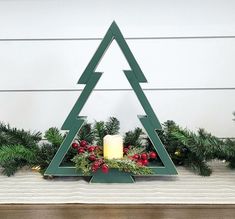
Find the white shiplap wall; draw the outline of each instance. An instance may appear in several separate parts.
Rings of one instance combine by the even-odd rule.
[[[41,38],[102,37],[113,20],[117,22],[125,37],[178,36],[196,36],[235,35],[235,2],[227,0],[223,1],[212,1],[208,0],[200,1],[193,0],[169,1],[105,1],[56,1],[52,0],[40,1],[14,0],[6,1],[1,0],[0,5],[0,38]],[[128,44],[142,69],[149,83],[141,86],[145,88],[182,88],[235,87],[235,39],[184,39],[179,40],[127,40]],[[0,89],[60,89],[83,88],[76,82],[99,44],[99,40],[83,41],[0,41]],[[194,130],[201,127],[220,137],[235,137],[235,124],[232,120],[232,113],[235,109],[235,89],[211,91],[149,91],[145,92],[161,122],[172,119],[184,127]],[[21,128],[43,131],[52,126],[60,127],[81,92],[35,92],[31,93],[21,92],[0,92],[0,120],[4,121]],[[117,92],[112,91],[106,92],[93,92],[82,112],[83,115],[88,115],[91,121],[106,118],[110,115],[117,116],[122,121],[122,130],[127,130],[139,124],[135,115],[143,112],[133,93],[129,91]],[[104,74],[96,88],[130,88],[122,72],[123,69],[130,69],[123,56],[114,42],[98,67]]]

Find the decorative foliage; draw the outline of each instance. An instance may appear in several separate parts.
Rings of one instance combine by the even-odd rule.
[[[104,163],[110,168],[115,168],[119,170],[119,171],[128,172],[132,173],[136,175],[149,175],[153,174],[153,173],[150,168],[146,167],[147,166],[140,165],[136,162],[133,160],[129,159],[126,157],[123,158],[125,159],[120,159],[104,160]]]
[[[133,131],[129,131],[125,133],[124,140],[124,145],[126,146],[131,145],[136,146],[140,146],[144,143],[142,141],[143,139],[144,138],[140,136],[143,134],[144,134],[142,130],[143,129],[136,127]]]
[[[206,134],[203,130],[199,130],[198,134],[189,131],[181,128],[172,121],[168,121],[162,126],[164,127],[163,140],[165,145],[168,152],[172,158],[174,163],[188,167],[195,172],[199,173],[198,174],[206,176],[211,174],[212,171],[206,162],[210,159],[212,152],[207,148],[210,147],[213,151],[212,144],[213,140],[212,136]]]
[[[35,152],[21,145],[13,145],[7,146],[9,145],[5,145],[0,147],[0,166],[4,167],[3,168],[3,174],[7,175],[8,176],[12,175],[20,168],[26,165],[30,165],[35,159]]]
[[[224,153],[224,157],[220,159],[223,159],[228,162],[228,166],[233,169],[235,169],[235,141],[230,139],[226,139],[224,142],[224,151],[227,151],[225,152]]]
[[[101,146],[104,136],[107,134],[104,121],[100,121],[98,122],[96,121],[94,125],[94,128],[95,140],[99,146],[100,144]]]
[[[102,145],[104,136],[109,134],[110,135],[118,134],[119,132],[120,126],[120,122],[114,117],[110,117],[107,122],[101,121],[96,121],[94,125],[94,131],[93,131],[95,136],[95,140],[97,145]]]
[[[119,133],[120,127],[120,123],[118,119],[114,117],[110,117],[108,121],[105,123],[106,133],[110,135],[114,135]]]
[[[132,156],[126,156],[125,155],[123,159],[104,159],[102,155],[102,151],[101,147],[95,146],[97,147],[91,146],[90,146],[81,151],[80,148],[77,148],[78,153],[72,160],[75,164],[76,169],[81,172],[85,175],[89,175],[93,172],[97,171],[100,167],[104,173],[107,173],[110,168],[115,168],[121,171],[128,172],[132,173],[136,175],[148,175],[152,174],[152,173],[151,169],[145,166],[141,161],[145,161],[142,159],[140,154],[136,159]],[[147,156],[145,160],[149,158]],[[146,164],[147,165],[148,161]]]
[[[57,145],[59,146],[62,142],[64,138],[60,132],[58,128],[54,127],[52,127],[48,129],[45,133],[45,138],[53,145]]]
[[[10,127],[10,125],[6,125],[2,123],[0,123],[0,147],[4,145],[23,145],[27,148],[31,148],[36,146],[36,145],[41,139],[41,134],[40,132],[32,133],[28,131],[22,130],[24,129],[20,130],[19,129]]]
[[[174,163],[179,165],[183,165],[189,168],[195,172],[201,175],[206,176],[210,175],[212,171],[207,162],[213,159],[217,159],[224,160],[228,161],[230,166],[233,166],[234,162],[233,157],[235,157],[235,147],[233,141],[223,141],[208,133],[203,129],[199,129],[197,133],[192,132],[186,129],[181,128],[172,121],[168,121],[163,124],[163,130],[158,133],[161,139],[172,159]],[[151,150],[152,145],[149,139],[148,140],[147,148]]]
[[[85,123],[82,127],[81,129],[77,135],[77,140],[80,141],[84,140],[91,144],[93,143],[95,139],[94,132],[92,129],[92,125],[89,123]]]
[[[82,173],[86,176],[90,174],[91,172],[91,168],[92,168],[90,164],[91,164],[91,161],[89,159],[89,153],[87,152],[85,153],[84,153],[80,155],[76,155],[72,160],[75,164],[75,166],[78,171],[82,171]]]
[[[31,133],[31,132],[10,127],[10,125],[6,125],[2,123],[0,123],[0,165],[3,169],[3,174],[7,175],[8,176],[12,175],[19,169],[24,166],[30,166],[33,161],[34,161],[36,153],[38,147],[37,144],[41,139],[41,133],[39,132],[35,133]]]
[[[107,134],[116,134],[119,132],[120,124],[116,118],[111,117],[107,122],[101,121],[97,122],[93,125],[88,123],[83,126],[76,137],[74,147],[70,149],[62,164],[68,164],[73,159],[78,170],[82,170],[84,174],[88,174],[95,169],[100,168],[105,171],[109,168],[117,168],[121,170],[125,166],[125,171],[143,175],[148,174],[149,168],[144,166],[153,161],[159,162],[157,155],[154,151],[153,146],[148,138],[144,139],[142,129],[138,128],[125,133],[124,140],[126,146],[124,149],[124,159],[120,160],[103,160],[103,154],[102,147],[98,146],[90,146],[96,143],[102,143],[97,145],[102,145],[103,137]],[[165,146],[175,165],[182,165],[189,168],[200,175],[206,176],[210,175],[212,171],[207,162],[213,159],[225,160],[230,168],[235,168],[235,141],[231,139],[220,140],[203,129],[199,129],[196,133],[180,127],[173,121],[166,121],[163,125],[163,130],[157,131],[158,135]],[[45,136],[50,143],[39,144],[41,137],[41,132],[33,133],[26,131],[17,129],[0,123],[0,165],[3,169],[3,174],[10,176],[14,174],[19,169],[24,166],[40,166],[40,172],[43,174],[57,151],[65,136],[56,128],[51,128],[45,132]],[[98,160],[98,167],[91,166]]]
[[[128,150],[126,152],[127,156],[134,156],[135,154],[139,154],[143,153],[146,149],[145,147],[141,146],[142,147],[137,147],[130,145],[129,144]]]
[[[35,157],[36,157],[32,164],[35,166],[39,166],[40,168],[40,173],[43,174],[49,165],[54,156],[57,151],[59,146],[58,144],[53,144],[45,143],[40,146],[39,146]]]

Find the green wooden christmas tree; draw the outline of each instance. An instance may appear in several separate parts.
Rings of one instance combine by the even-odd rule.
[[[78,84],[85,84],[84,89],[75,104],[62,126],[62,130],[67,130],[68,134],[59,148],[47,169],[44,175],[63,176],[82,176],[83,174],[76,170],[74,166],[60,166],[61,162],[68,151],[76,135],[86,120],[86,117],[79,115],[88,98],[102,75],[102,72],[96,72],[95,70],[105,52],[114,39],[116,41],[130,66],[131,70],[124,70],[124,73],[134,91],[144,110],[147,115],[137,115],[140,121],[153,144],[156,151],[164,166],[150,166],[155,176],[156,175],[173,175],[178,173],[172,161],[157,134],[155,130],[161,130],[162,128],[160,123],[152,108],[139,83],[146,83],[147,81],[141,69],[135,59],[116,23],[113,21],[95,53],[78,81]],[[109,175],[105,175],[95,174],[91,181],[94,182],[133,182],[132,175],[128,173],[121,173],[114,169]]]

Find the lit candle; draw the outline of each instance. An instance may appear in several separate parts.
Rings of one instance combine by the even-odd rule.
[[[123,140],[122,136],[118,135],[106,135],[103,139],[103,146],[104,158],[109,159],[118,159],[123,158]]]

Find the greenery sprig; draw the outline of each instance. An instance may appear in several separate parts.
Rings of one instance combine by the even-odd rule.
[[[123,159],[103,159],[103,157],[97,156],[96,157],[96,161],[91,161],[89,158],[91,153],[85,152],[84,153],[76,155],[72,160],[75,164],[75,168],[85,176],[93,174],[91,173],[96,171],[104,165],[106,165],[108,169],[110,169],[114,168],[119,170],[120,171],[132,173],[136,175],[149,175],[153,174],[152,170],[146,166],[140,165],[138,163],[131,159],[126,156],[125,155]],[[95,162],[99,163],[98,164],[97,169],[93,169]]]
[[[144,176],[145,175],[149,175],[153,174],[152,170],[146,166],[141,165],[137,164],[134,160],[127,158],[129,157],[125,157],[122,159],[109,159],[111,160],[105,159],[104,161],[105,165],[106,163],[109,168],[115,168],[119,170],[120,171],[132,173],[136,175],[140,175]]]

